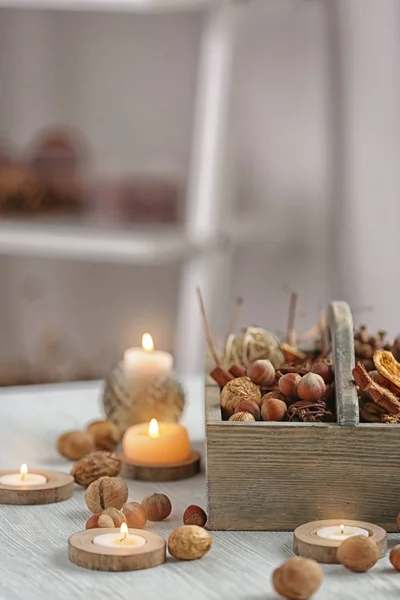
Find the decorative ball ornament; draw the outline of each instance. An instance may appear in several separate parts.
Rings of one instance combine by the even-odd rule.
[[[178,422],[183,412],[185,401],[184,392],[182,386],[176,377],[169,375],[145,379],[126,374],[122,362],[117,365],[106,379],[102,399],[103,406],[108,419],[116,424],[122,436],[128,427],[142,423],[147,422],[154,418],[161,422]]]
[[[251,364],[258,360],[270,360],[274,368],[279,369],[285,362],[285,358],[280,348],[278,338],[270,332],[258,327],[248,327],[242,336],[230,335],[225,348],[224,362],[228,364],[238,364],[246,368]]]

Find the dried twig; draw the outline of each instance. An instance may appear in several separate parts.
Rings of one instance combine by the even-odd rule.
[[[204,304],[200,288],[197,286],[196,290],[200,306],[204,329],[208,347],[211,354],[217,366],[221,365],[220,364],[220,360],[215,349],[211,333],[209,324],[205,310]]]
[[[235,333],[236,329],[238,325],[240,314],[241,309],[244,303],[244,299],[242,297],[238,297],[236,300],[234,309],[232,315],[227,334],[226,339],[230,336],[228,335]]]
[[[292,291],[291,295],[289,309],[287,329],[286,341],[291,347],[296,347],[296,340],[295,323],[296,311],[298,300],[298,294]]]

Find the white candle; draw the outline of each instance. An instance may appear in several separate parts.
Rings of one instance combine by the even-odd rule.
[[[173,363],[173,358],[170,353],[163,351],[155,351],[151,334],[145,333],[142,338],[142,347],[134,347],[126,350],[123,357],[123,363],[125,371],[129,376],[142,377],[159,377],[167,375],[172,371]]]
[[[147,542],[143,537],[133,534],[129,534],[127,526],[124,522],[120,527],[120,532],[101,534],[93,538],[93,544],[104,547],[111,548],[134,548],[142,546]]]
[[[13,473],[4,475],[0,477],[0,484],[7,485],[14,487],[29,487],[41,485],[47,483],[47,478],[43,475],[32,473],[28,473],[27,465],[22,463],[19,473]]]
[[[360,535],[368,537],[370,533],[365,529],[359,527],[349,526],[341,524],[322,528],[318,529],[316,533],[319,537],[332,540],[339,541],[344,541],[344,540],[354,536]]]

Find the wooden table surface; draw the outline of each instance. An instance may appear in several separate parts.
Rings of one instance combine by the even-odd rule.
[[[271,586],[272,569],[292,555],[292,534],[260,532],[213,532],[213,548],[204,559],[192,562],[180,562],[169,559],[165,565],[154,569],[128,573],[105,573],[86,570],[69,563],[67,556],[67,540],[72,533],[82,530],[90,513],[85,506],[83,489],[77,488],[73,498],[60,504],[30,507],[0,505],[0,600],[133,600],[270,600],[277,598]],[[83,384],[12,389],[0,391],[0,468],[18,468],[23,461],[32,466],[58,469],[69,472],[71,465],[58,456],[55,450],[55,439],[64,430],[82,427],[87,422],[101,415],[97,384]],[[354,574],[339,566],[323,566],[324,582],[315,600],[381,600],[398,599],[400,594],[400,573],[394,572],[387,558],[382,560],[367,574]],[[205,506],[205,484],[203,474],[183,482],[156,484],[129,482],[130,499],[140,501],[143,496],[154,491],[162,491],[168,494],[173,504],[173,513],[168,520],[160,524],[152,523],[149,528],[166,537],[173,528],[181,524],[183,511],[190,502]],[[189,408],[184,419],[193,439],[203,434],[201,379],[186,382],[189,396]],[[389,548],[400,542],[400,535],[390,535]]]

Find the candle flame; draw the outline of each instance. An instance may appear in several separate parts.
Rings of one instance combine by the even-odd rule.
[[[22,479],[23,481],[25,477],[28,472],[27,464],[23,463],[20,468],[21,481]]]
[[[149,333],[145,333],[142,337],[142,348],[147,352],[151,352],[154,350],[154,346],[152,337]]]
[[[159,426],[157,420],[153,418],[150,422],[149,425],[149,436],[152,437],[158,437],[159,433]]]
[[[345,530],[345,525],[341,524],[340,527],[340,531],[342,535],[344,534]]]
[[[120,532],[122,536],[121,541],[125,540],[128,534],[128,528],[126,523],[122,523],[120,528]]]

